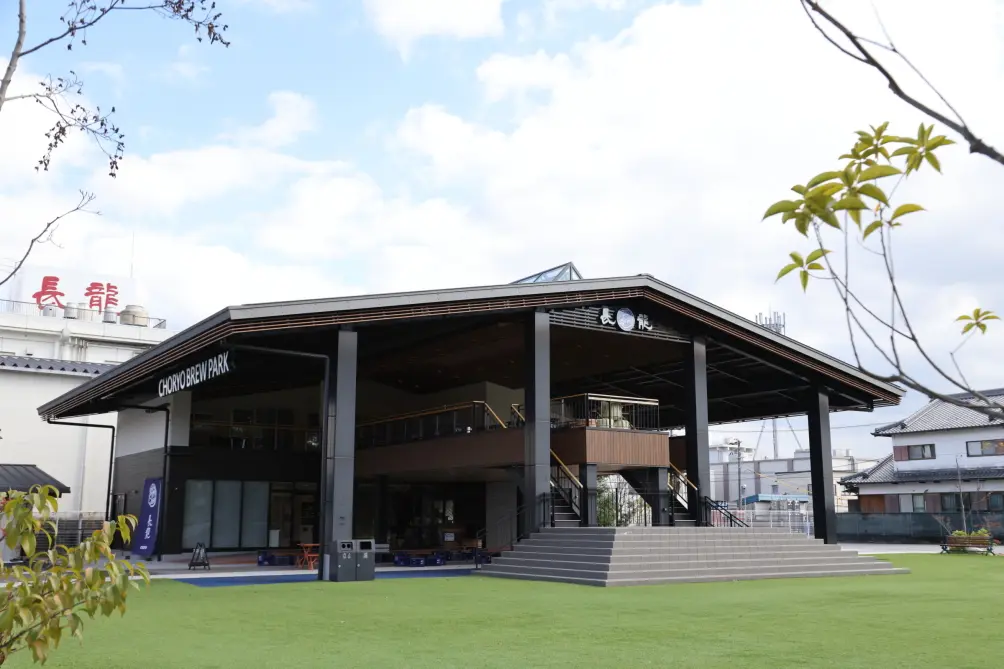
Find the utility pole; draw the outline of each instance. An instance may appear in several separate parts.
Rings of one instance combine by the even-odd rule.
[[[964,532],[968,533],[965,511],[964,498],[962,487],[961,468],[959,462],[960,456],[956,455],[956,460],[958,483],[959,498],[963,528]]]

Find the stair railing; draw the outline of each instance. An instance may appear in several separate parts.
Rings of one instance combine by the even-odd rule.
[[[574,475],[552,449],[550,453],[551,461],[550,485],[572,509],[575,513],[581,517],[582,507],[583,486],[579,479]],[[552,503],[551,508],[552,517],[554,505]]]
[[[527,508],[525,504],[519,506],[513,511],[499,517],[493,526],[496,530],[495,535],[505,540],[501,545],[488,547],[487,543],[489,527],[485,527],[476,534],[476,541],[474,549],[474,559],[475,569],[480,569],[485,555],[489,555],[506,550],[512,550],[516,544],[525,537],[520,535],[519,528],[519,518]]]
[[[747,523],[736,516],[729,511],[726,505],[704,496],[701,500],[701,512],[704,525],[708,526],[723,527],[750,527]]]

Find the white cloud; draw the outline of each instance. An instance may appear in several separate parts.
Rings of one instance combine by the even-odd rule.
[[[61,233],[63,249],[45,248],[39,259],[86,265],[126,262],[129,233],[137,231],[137,277],[152,285],[151,311],[191,321],[230,302],[505,282],[570,259],[591,277],[647,273],[748,317],[771,308],[787,311],[790,335],[846,359],[850,355],[840,310],[827,285],[813,286],[807,298],[793,281],[771,282],[788,251],[808,246],[789,229],[758,219],[769,203],[786,195],[788,187],[834,165],[859,126],[891,119],[897,132],[911,132],[922,118],[892,97],[879,76],[839,54],[818,35],[791,0],[706,0],[700,4],[661,4],[638,13],[629,29],[610,39],[583,38],[560,52],[499,53],[466,67],[477,75],[487,106],[463,111],[420,98],[400,120],[392,141],[397,162],[387,165],[371,155],[372,175],[338,155],[315,161],[295,156],[292,141],[317,123],[308,98],[286,97],[271,120],[208,146],[127,157],[118,180],[94,182],[105,217],[68,222]],[[914,324],[943,364],[959,340],[953,316],[976,305],[1004,310],[1004,283],[996,269],[1004,244],[994,219],[1000,167],[955,146],[942,154],[946,175],[913,178],[896,194],[902,201],[917,200],[929,209],[909,222],[896,246],[904,296],[914,313]],[[989,1],[973,0],[963,14],[934,2],[877,3],[897,42],[993,144],[1004,145],[1002,46],[998,9]],[[5,220],[36,221],[74,190],[65,170],[95,158],[86,142],[67,147],[55,172],[38,179],[31,169],[44,122],[0,113],[0,194]],[[426,4],[389,19],[392,2],[367,5],[380,32],[400,47],[429,34],[468,38],[503,30],[499,2]],[[996,353],[1003,331],[974,339],[961,351],[973,384],[998,387],[1004,374]],[[868,298],[884,305],[881,267],[853,268]],[[873,441],[860,431],[836,431],[836,446],[866,447]],[[872,21],[869,2],[840,5],[857,19]],[[834,423],[892,421],[893,416],[837,416]],[[393,168],[400,168],[409,178],[395,182]]]
[[[197,82],[205,74],[209,71],[209,67],[198,61],[195,55],[193,46],[189,44],[184,44],[179,47],[177,55],[175,59],[167,65],[165,72],[167,79],[189,83]]]
[[[260,125],[240,128],[234,132],[224,136],[239,143],[272,148],[277,148],[293,144],[304,134],[316,130],[319,124],[318,110],[313,100],[301,94],[287,91],[277,91],[268,95],[268,102],[274,114]]]
[[[477,69],[487,101],[503,103],[528,91],[542,92],[533,108],[521,110],[517,123],[504,131],[430,103],[412,108],[399,127],[396,144],[411,150],[426,182],[470,194],[482,226],[497,231],[492,254],[515,261],[509,274],[514,277],[571,257],[588,276],[649,273],[749,317],[772,306],[787,311],[791,335],[845,358],[851,357],[842,315],[829,286],[817,285],[804,298],[794,282],[771,283],[789,250],[808,248],[808,243],[776,223],[758,221],[767,204],[785,197],[788,187],[838,163],[858,127],[891,119],[897,132],[911,133],[922,117],[892,97],[880,77],[837,52],[818,35],[795,3],[709,0],[697,5],[661,4],[639,13],[629,29],[609,40],[586,39],[560,54],[495,54]],[[944,154],[946,176],[921,175],[898,192],[901,201],[918,200],[932,211],[915,219],[897,247],[902,286],[918,330],[949,370],[947,352],[959,342],[953,316],[976,304],[1001,307],[1004,283],[989,271],[1004,241],[991,214],[1000,168],[955,146]],[[896,42],[991,141],[999,145],[1004,126],[995,113],[1002,107],[1002,45],[998,6],[976,1],[962,17],[935,3],[878,3]],[[854,266],[861,293],[884,309],[881,268]],[[1004,365],[980,361],[967,370],[976,385],[1001,385]],[[876,34],[869,3],[847,3],[840,8],[869,34]],[[990,337],[970,342],[964,350],[970,362],[993,350]],[[939,388],[948,385],[930,374],[925,377]],[[924,365],[915,354],[910,364]]]
[[[476,73],[479,80],[484,86],[487,99],[491,102],[497,102],[510,95],[519,95],[531,90],[552,90],[572,75],[570,61],[567,55],[561,54],[552,58],[541,50],[528,57],[513,56],[505,54],[495,54],[478,67]]]
[[[465,0],[461,3],[454,0],[424,0],[418,3],[411,0],[364,0],[365,6],[378,33],[397,47],[403,57],[407,56],[413,43],[422,38],[435,36],[468,39],[501,35],[505,29],[501,11],[504,0]]]
[[[81,72],[88,73],[99,73],[109,78],[119,90],[124,83],[125,79],[125,70],[123,65],[119,63],[98,61],[84,62],[78,68]]]
[[[284,14],[300,12],[313,9],[317,6],[316,0],[235,0],[235,5],[242,5],[279,14]]]

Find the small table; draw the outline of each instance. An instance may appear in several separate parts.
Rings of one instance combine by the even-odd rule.
[[[315,569],[319,555],[319,550],[320,544],[316,543],[301,543],[302,554],[297,558],[297,567],[311,569]]]

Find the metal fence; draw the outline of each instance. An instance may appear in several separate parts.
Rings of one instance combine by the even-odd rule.
[[[0,300],[0,313],[28,316],[37,316],[41,315],[80,321],[120,323],[165,330],[167,323],[165,319],[150,317],[146,315],[139,316],[137,322],[127,322],[124,318],[120,320],[121,314],[113,309],[109,309],[104,311],[71,304],[61,307],[55,304],[39,305],[33,302],[23,302],[8,300]]]
[[[1004,513],[975,511],[964,514],[958,513],[837,513],[837,532],[839,541],[854,542],[937,542],[952,531],[964,529],[970,531],[985,528],[996,537],[1001,537],[1004,532]]]
[[[770,510],[759,510],[747,507],[748,508],[731,509],[731,513],[751,527],[778,529],[784,529],[793,534],[804,534],[813,537],[813,513],[811,508],[806,509]]]
[[[63,545],[69,547],[76,547],[85,539],[91,536],[94,531],[101,529],[104,519],[104,512],[83,512],[62,511],[55,513],[53,519],[56,523],[56,531],[52,541],[52,545]],[[40,533],[36,536],[37,550],[43,550],[49,549],[45,535]]]
[[[625,480],[621,476],[613,475],[603,477],[598,480],[596,497],[597,511],[597,522],[599,526],[608,527],[652,526],[652,514],[651,507],[635,489]]]

